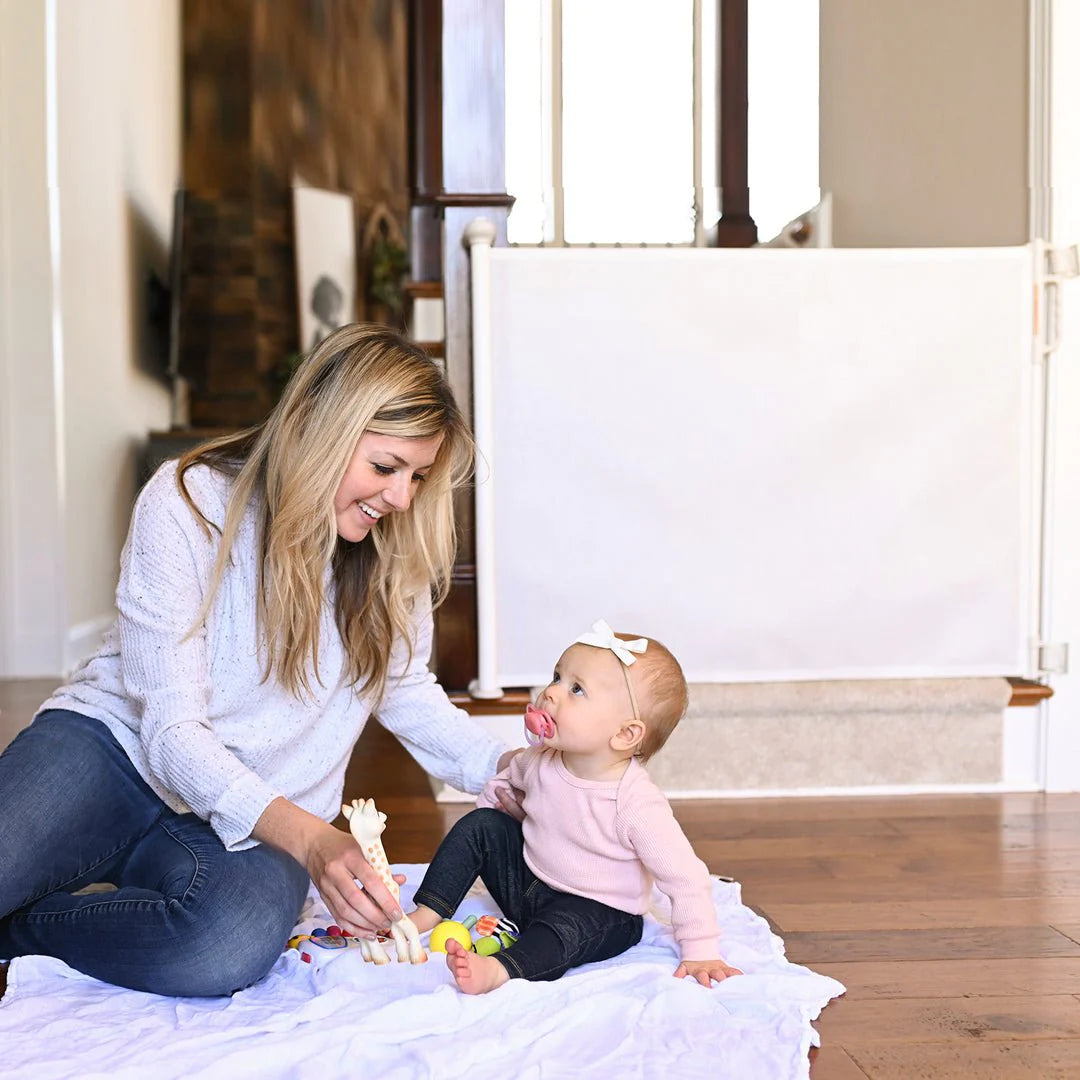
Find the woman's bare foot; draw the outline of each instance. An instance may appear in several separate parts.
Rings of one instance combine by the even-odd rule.
[[[416,927],[419,933],[423,934],[431,930],[439,923],[443,921],[443,917],[433,910],[420,904],[414,911],[407,913],[410,919]]]
[[[509,975],[504,966],[492,956],[482,956],[466,951],[458,941],[451,939],[447,943],[447,965],[461,991],[468,994],[482,994],[492,991],[508,981]]]

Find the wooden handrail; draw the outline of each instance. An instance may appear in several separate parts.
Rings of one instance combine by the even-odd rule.
[[[1053,690],[1050,686],[1027,679],[1011,676],[1008,680],[1012,688],[1012,696],[1009,703],[1010,707],[1032,707],[1053,696]]]

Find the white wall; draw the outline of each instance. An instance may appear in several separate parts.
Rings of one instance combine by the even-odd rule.
[[[97,0],[92,4],[57,4],[57,77],[64,360],[68,620],[72,661],[94,641],[112,612],[117,559],[124,538],[136,483],[137,447],[149,428],[168,426],[169,400],[165,384],[139,369],[146,363],[139,326],[144,309],[143,290],[147,266],[166,269],[173,193],[179,177],[180,86],[179,5],[175,0]]]
[[[1071,647],[1071,672],[1052,678],[1054,695],[1046,707],[1049,722],[1045,750],[1045,777],[1048,790],[1080,790],[1080,498],[1080,335],[1080,279],[1063,285],[1063,346],[1053,359],[1056,382],[1056,435],[1050,484],[1052,512],[1050,533],[1052,554],[1050,562],[1051,583],[1050,636],[1054,642],[1068,642]],[[1080,68],[1075,61],[1080,52],[1080,6],[1073,0],[1052,0],[1050,144],[1051,240],[1061,246],[1080,243],[1080,127],[1076,119],[1076,103],[1080,98]]]
[[[58,355],[52,322],[57,294],[50,248],[50,181],[47,148],[48,118],[46,0],[0,0],[0,674],[50,674],[60,669],[66,627],[64,578],[65,550],[62,509]]]
[[[1027,43],[1028,17],[1026,0],[820,0],[820,155],[821,189],[832,193],[835,246],[974,246],[1020,244],[1027,241]]]
[[[0,315],[19,337],[5,336],[7,423],[2,430],[6,485],[0,489],[4,597],[21,598],[28,569],[45,562],[48,579],[20,604],[0,606],[0,676],[56,675],[91,649],[111,616],[118,559],[135,490],[138,447],[148,430],[169,424],[169,397],[164,380],[148,371],[142,323],[144,276],[149,265],[166,270],[173,194],[180,172],[180,49],[179,0],[97,0],[92,4],[29,0],[0,0],[5,23],[19,28],[29,49],[17,48],[4,27],[4,71],[0,73],[0,116],[22,116],[28,85],[53,102],[52,142],[48,145],[44,108],[34,110],[19,127],[4,124],[3,175],[13,181],[0,196],[9,215],[48,218],[46,167],[53,154],[53,289],[48,297],[23,269],[49,259],[48,235],[11,239],[21,246],[7,258],[20,272],[8,281]],[[46,300],[59,304],[58,333],[54,335]],[[57,619],[45,619],[46,593],[51,591]],[[31,72],[7,68],[10,53]],[[30,363],[26,343],[32,342],[41,355]],[[46,400],[43,372],[55,372]],[[48,441],[52,456],[26,440]]]

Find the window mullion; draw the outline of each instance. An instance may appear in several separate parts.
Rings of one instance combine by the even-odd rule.
[[[565,246],[563,164],[563,77],[562,0],[544,0],[547,8],[545,24],[549,28],[544,67],[545,77],[545,111],[551,122],[545,127],[545,157],[549,165],[550,196],[545,217],[545,242],[558,246]]]
[[[702,51],[702,0],[693,0],[693,173],[694,195],[694,246],[701,247],[706,245],[704,218],[703,148]]]

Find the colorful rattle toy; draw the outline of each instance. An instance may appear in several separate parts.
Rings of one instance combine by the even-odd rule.
[[[492,936],[505,934],[515,940],[520,935],[517,925],[511,920],[490,914],[486,914],[479,917],[469,916],[464,920],[464,924],[470,929],[475,928],[476,933],[481,936]]]
[[[490,955],[501,950],[509,948],[516,941],[519,934],[518,926],[510,920],[489,914],[478,916],[470,915],[463,920],[461,925],[468,931],[475,931],[477,938],[471,945],[472,950],[480,955]]]
[[[349,821],[350,831],[361,847],[370,865],[375,869],[395,900],[399,900],[399,888],[392,876],[380,837],[386,827],[386,813],[378,812],[371,798],[364,800],[354,799],[351,805],[342,805],[342,812]],[[399,962],[409,961],[414,964],[427,962],[427,954],[421,944],[417,928],[406,915],[390,927]],[[379,965],[389,963],[389,958],[378,940],[361,939],[360,947],[365,960]]]
[[[299,934],[288,940],[286,949],[297,949],[302,962],[319,966],[316,961],[322,951],[332,952],[338,950],[350,948],[363,948],[363,939],[345,936],[342,930],[334,924],[327,928],[317,927],[309,934]]]

